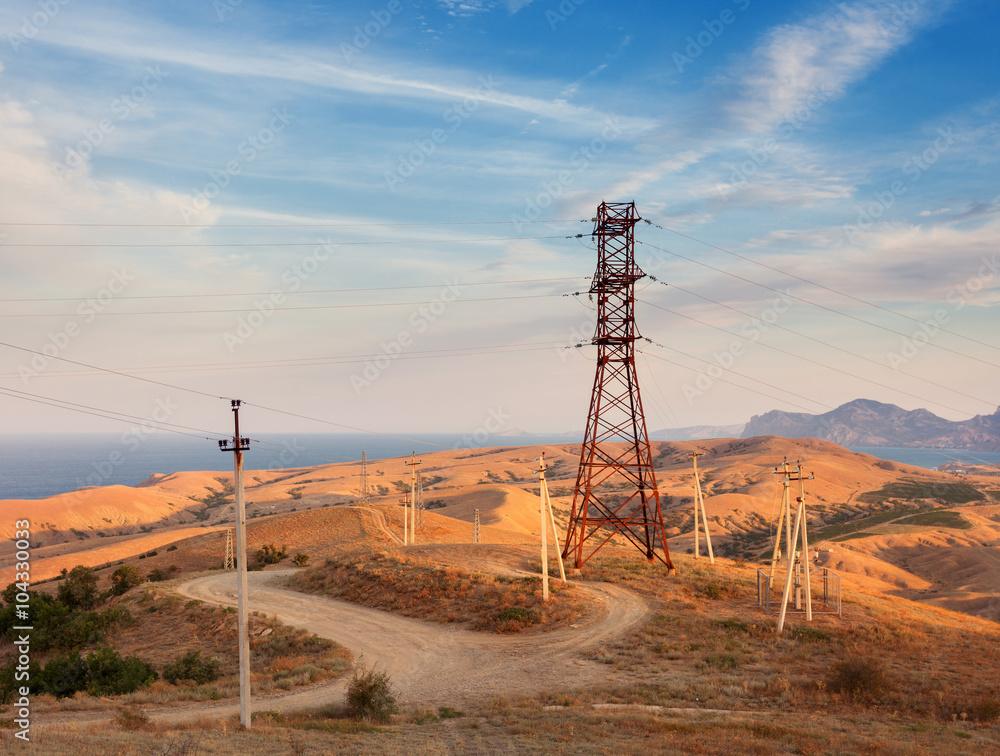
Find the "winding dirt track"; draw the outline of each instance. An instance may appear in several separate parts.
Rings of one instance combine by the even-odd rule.
[[[278,586],[294,569],[250,574],[250,609],[276,615],[284,622],[338,642],[390,674],[400,702],[452,706],[502,695],[523,694],[600,680],[604,666],[585,658],[584,651],[622,634],[648,614],[649,609],[641,599],[626,590],[605,583],[582,586],[596,597],[597,610],[575,626],[542,634],[507,636],[475,632],[400,616],[336,600],[295,592]],[[342,701],[346,680],[272,698],[257,698],[254,709],[292,709]],[[236,605],[236,573],[225,573],[198,578],[178,587],[183,596],[225,606]]]

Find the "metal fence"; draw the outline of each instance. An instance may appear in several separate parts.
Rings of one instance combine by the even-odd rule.
[[[823,592],[812,596],[813,601],[812,612],[817,613],[834,613],[842,617],[841,579],[838,573],[824,567],[810,573],[811,587],[815,590],[821,582]],[[780,603],[787,572],[778,571],[773,576],[760,567],[757,571],[757,597],[758,605],[765,609],[766,613],[771,614],[773,604],[777,609]],[[801,564],[797,562],[793,575],[793,582],[787,611],[805,611],[804,578],[801,568]],[[777,588],[777,597],[773,596],[775,584]]]

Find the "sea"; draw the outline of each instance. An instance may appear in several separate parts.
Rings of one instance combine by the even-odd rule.
[[[230,471],[234,468],[232,452],[221,453],[216,441],[176,435],[153,434],[140,441],[135,435],[102,434],[0,434],[0,499],[39,499],[89,486],[137,485],[155,474],[168,474],[179,471]],[[254,438],[244,457],[245,470],[273,470],[361,460],[363,451],[369,460],[385,459],[444,450],[462,450],[542,444],[579,444],[581,439],[566,435],[491,436],[483,431],[472,435],[450,434],[266,434]]]
[[[140,442],[133,436],[125,437],[115,434],[0,434],[0,499],[39,499],[89,486],[125,485],[133,486],[156,474],[168,474],[179,471],[231,471],[232,453],[221,453],[215,441],[182,436],[153,434]],[[455,434],[398,434],[385,436],[366,434],[270,434],[254,439],[244,458],[247,470],[274,470],[360,460],[363,451],[371,461],[451,449],[472,449],[543,444],[573,445],[582,440],[569,435],[489,436],[483,433],[471,436]],[[950,461],[966,464],[1000,464],[1000,453],[967,452],[960,450],[876,447],[856,447],[852,450],[932,470]]]

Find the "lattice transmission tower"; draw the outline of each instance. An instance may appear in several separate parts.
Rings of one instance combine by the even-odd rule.
[[[589,292],[597,300],[597,324],[592,343],[598,346],[596,374],[563,554],[578,569],[612,538],[620,535],[641,550],[651,562],[655,557],[673,570],[667,545],[650,445],[641,401],[634,357],[634,342],[639,338],[634,319],[634,284],[645,276],[634,261],[634,227],[640,219],[633,203],[600,203],[592,235],[597,241],[598,263]]]

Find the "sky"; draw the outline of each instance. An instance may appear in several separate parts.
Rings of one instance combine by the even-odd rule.
[[[594,377],[594,304],[586,294],[596,261],[591,219],[601,201],[637,203],[636,260],[648,276],[637,285],[638,371],[649,428],[738,424],[771,409],[821,413],[860,396],[962,420],[998,408],[1000,225],[1000,47],[1000,7],[988,0],[853,2],[731,0],[694,3],[576,0],[399,0],[358,2],[7,0],[0,9],[0,387],[1,432],[116,432],[159,423],[184,432],[231,434],[230,398],[241,398],[244,432],[450,432],[490,436],[519,429],[540,433],[583,431]]]

